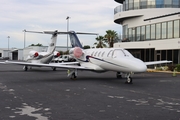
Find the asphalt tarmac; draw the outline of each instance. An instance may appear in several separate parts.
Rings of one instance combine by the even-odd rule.
[[[22,66],[12,65],[4,65],[0,64],[0,120],[180,120],[180,74],[175,77],[168,73],[142,73],[133,75],[133,84],[124,84],[126,79],[115,79],[116,72],[96,73],[85,71],[78,71],[78,77],[76,80],[72,80],[67,77],[67,71],[59,69],[53,72],[51,68],[34,68],[28,71],[23,71]]]

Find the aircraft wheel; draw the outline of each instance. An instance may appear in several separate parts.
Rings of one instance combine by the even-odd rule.
[[[132,84],[132,78],[130,77],[128,77],[126,82],[124,83],[128,84]]]
[[[116,76],[118,78],[122,78],[122,76],[119,71],[118,73],[117,71]]]
[[[24,71],[27,71],[29,69],[27,68],[29,67],[25,66],[23,67]]]
[[[56,67],[52,67],[53,71],[56,71]]]
[[[71,79],[75,80],[77,77],[74,72],[71,77]]]

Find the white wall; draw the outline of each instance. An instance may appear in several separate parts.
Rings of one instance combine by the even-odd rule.
[[[115,43],[114,46],[115,48],[122,47],[120,48],[131,49],[139,49],[143,48],[141,49],[155,48],[155,50],[161,50],[176,49],[180,49],[180,38],[176,38],[178,39],[174,39],[158,40],[145,41],[137,42],[123,42]]]

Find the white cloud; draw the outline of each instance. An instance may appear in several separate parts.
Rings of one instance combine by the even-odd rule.
[[[52,30],[67,31],[67,21],[65,17],[70,16],[69,22],[69,26],[70,30],[80,31],[87,32],[97,32],[101,35],[105,34],[105,31],[110,29],[115,30],[119,33],[121,31],[119,26],[113,22],[114,18],[113,12],[114,8],[119,5],[115,1],[111,0],[101,1],[93,0],[89,1],[79,0],[68,0],[64,1],[56,0],[38,0],[40,1],[34,0],[29,1],[19,0],[1,0],[0,3],[1,4],[0,11],[0,40],[0,48],[4,48],[7,44],[7,36],[11,36],[10,37],[11,42],[10,47],[14,47],[23,48],[24,43],[24,36],[23,38],[24,33],[22,32],[24,29],[29,30],[43,31],[46,30]],[[51,37],[47,35],[43,35],[33,34],[27,33],[26,40],[26,45],[33,44],[41,43],[45,46]],[[92,37],[87,36],[83,38],[83,44],[88,44],[92,46],[95,41],[96,36]],[[66,36],[58,36],[58,45],[66,45]]]

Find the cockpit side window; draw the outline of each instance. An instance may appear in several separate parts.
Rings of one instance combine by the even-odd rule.
[[[112,49],[108,54],[107,57],[112,57],[113,51]]]

